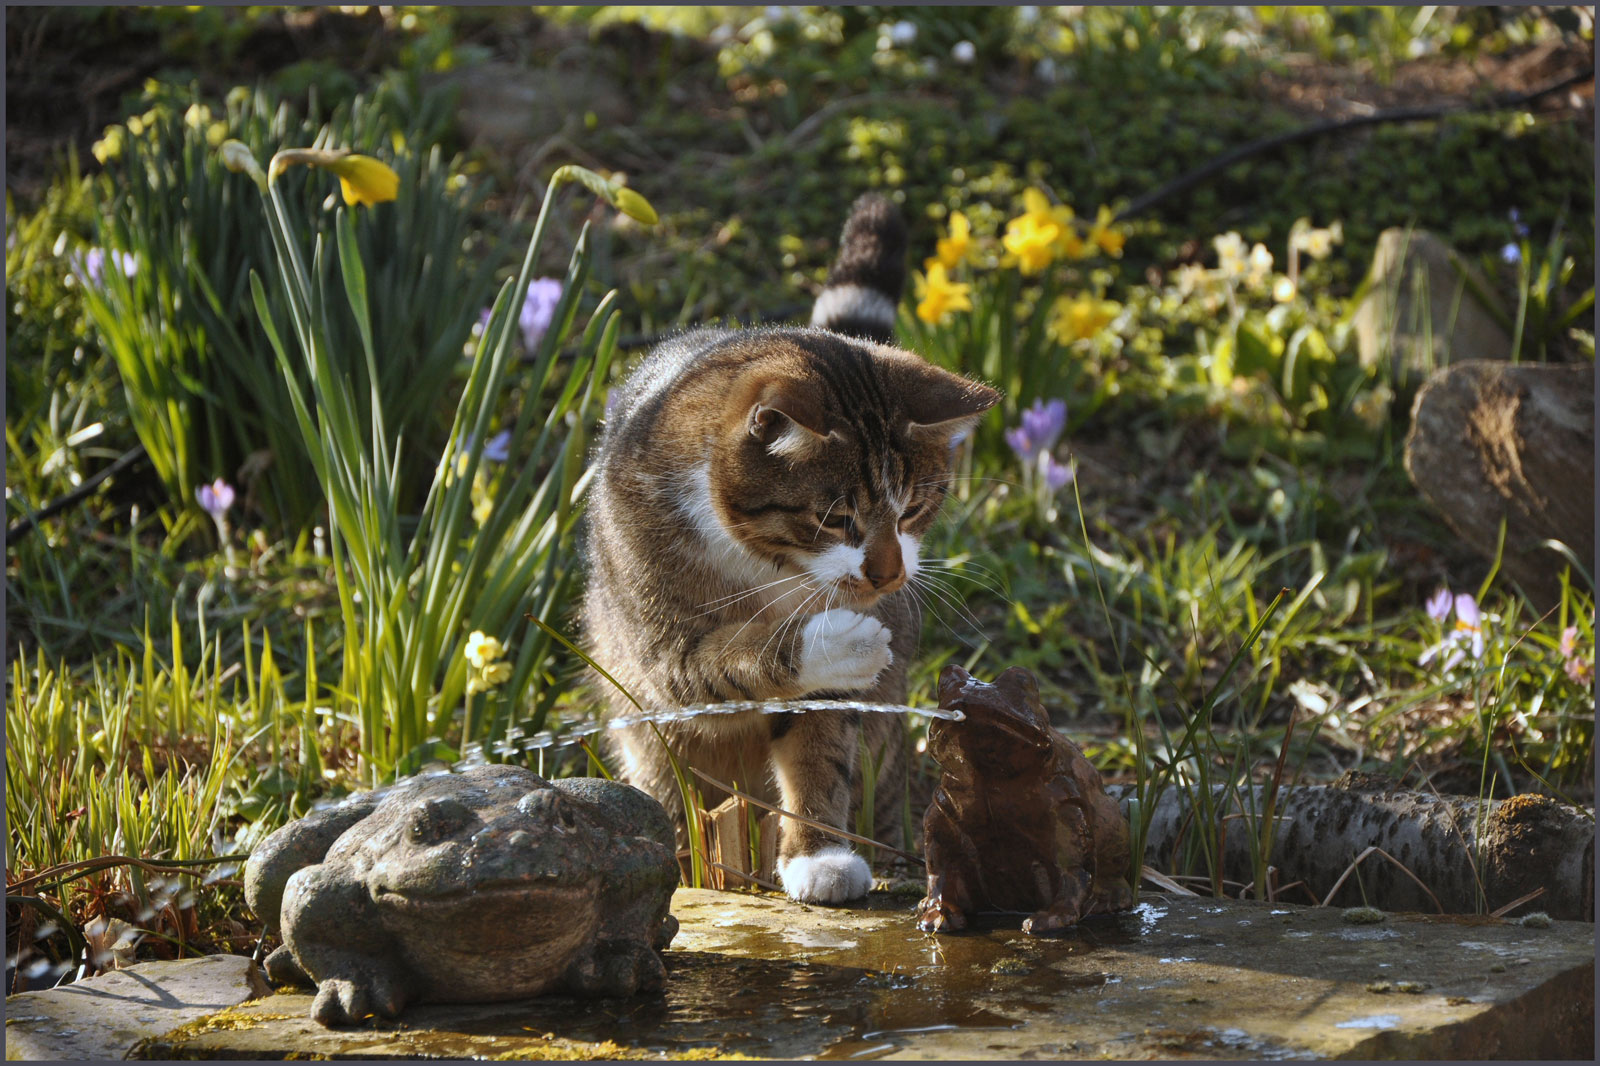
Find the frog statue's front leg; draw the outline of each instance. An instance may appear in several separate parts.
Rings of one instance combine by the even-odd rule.
[[[1081,803],[1068,803],[1058,814],[1056,822],[1057,846],[1054,858],[1054,893],[1048,904],[1025,920],[1022,927],[1025,934],[1034,935],[1058,931],[1077,924],[1083,916],[1085,904],[1090,898],[1093,885],[1094,845]]]
[[[937,792],[924,818],[924,847],[928,876],[927,894],[917,907],[917,927],[926,932],[957,932],[968,927],[966,911],[977,909],[979,902],[977,894],[978,879],[976,850],[945,808],[950,799],[941,792]]]
[[[375,1016],[391,1019],[398,1016],[412,997],[403,977],[405,971],[393,955],[390,938],[386,935],[361,884],[324,875],[324,865],[306,867],[290,878],[281,907],[285,945],[318,989],[312,1009],[313,1018],[326,1027],[359,1025]]]

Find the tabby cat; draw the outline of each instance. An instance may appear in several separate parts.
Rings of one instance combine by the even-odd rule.
[[[588,575],[582,623],[588,653],[648,709],[749,699],[848,698],[902,703],[921,618],[908,583],[917,576],[919,546],[950,487],[952,446],[999,397],[993,389],[932,366],[889,342],[904,275],[905,230],[897,210],[881,197],[865,196],[854,206],[809,328],[699,329],[662,343],[619,388],[600,441],[588,510]],[[659,727],[680,761],[829,826],[848,825],[861,742],[878,767],[874,823],[879,839],[897,840],[904,778],[904,724],[896,716],[833,711],[701,717]],[[782,885],[794,899],[836,903],[863,896],[872,882],[867,863],[836,837],[783,818],[778,853]],[[641,725],[611,733],[623,777],[663,802],[682,828],[683,809],[671,764],[654,729]],[[632,713],[632,705],[607,685],[612,714]],[[724,797],[697,779],[709,807]]]

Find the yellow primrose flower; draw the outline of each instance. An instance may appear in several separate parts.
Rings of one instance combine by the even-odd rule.
[[[1296,282],[1287,276],[1279,276],[1274,283],[1272,293],[1273,299],[1280,303],[1287,303],[1293,300],[1297,292]]]
[[[396,199],[400,178],[394,170],[376,158],[351,152],[347,149],[326,150],[310,149],[286,149],[273,156],[269,170],[269,181],[273,180],[291,165],[301,164],[329,169],[339,177],[343,197],[347,205],[371,205]]]
[[[963,212],[957,211],[950,216],[949,237],[939,238],[936,243],[936,260],[947,269],[954,269],[965,259],[970,249],[971,239],[971,229],[970,222]]]
[[[1240,276],[1245,272],[1247,252],[1245,243],[1237,232],[1231,231],[1226,234],[1214,237],[1213,243],[1218,255],[1218,268],[1223,277],[1230,279]]]
[[[495,638],[475,630],[469,636],[464,653],[475,668],[483,669],[504,654],[504,646]]]
[[[493,510],[493,501],[487,490],[487,483],[481,470],[480,471],[475,475],[471,490],[471,495],[473,502],[472,514],[475,521],[480,526],[487,522]]]
[[[1296,248],[1319,260],[1327,257],[1331,252],[1333,244],[1342,243],[1342,224],[1336,221],[1326,228],[1311,228],[1307,219],[1298,220],[1290,238]]]
[[[1096,219],[1089,232],[1087,239],[1088,243],[1098,245],[1103,252],[1114,257],[1120,257],[1126,240],[1126,232],[1113,228],[1112,224],[1114,216],[1108,206],[1102,204],[1098,210]]]
[[[1085,293],[1077,297],[1061,296],[1055,303],[1049,328],[1050,334],[1063,344],[1072,344],[1078,340],[1093,337],[1112,321],[1121,309],[1119,304]]]
[[[1273,256],[1263,243],[1258,242],[1252,247],[1247,262],[1247,270],[1245,281],[1248,286],[1257,287],[1263,284],[1270,275],[1273,262]]]
[[[1180,297],[1186,298],[1192,293],[1203,290],[1209,286],[1210,275],[1206,268],[1197,263],[1187,263],[1178,267],[1171,275]]]
[[[919,302],[916,308],[917,317],[930,325],[944,321],[952,311],[971,311],[972,305],[969,297],[970,285],[949,281],[944,264],[935,260],[929,260],[927,276],[914,275],[915,292]]]

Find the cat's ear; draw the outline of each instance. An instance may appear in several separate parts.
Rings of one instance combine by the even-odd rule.
[[[939,368],[924,364],[918,367],[904,391],[904,405],[910,421],[909,432],[913,438],[928,440],[951,440],[970,431],[977,423],[981,415],[1000,400],[1000,392],[986,385],[972,381]]]
[[[772,381],[762,387],[748,410],[746,425],[748,433],[763,443],[770,454],[787,458],[806,458],[820,450],[827,435],[826,423],[820,403],[812,390],[805,387],[804,383],[791,381]]]

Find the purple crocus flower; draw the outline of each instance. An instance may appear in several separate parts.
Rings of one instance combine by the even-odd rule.
[[[482,458],[492,462],[503,463],[509,460],[511,432],[508,428],[489,438],[483,447]],[[463,436],[458,454],[459,462],[464,465],[474,445],[475,437],[469,432]]]
[[[80,279],[98,286],[103,276],[104,252],[101,248],[90,248],[83,258]]]
[[[1442,622],[1449,616],[1452,604],[1452,598],[1448,588],[1441,588],[1427,601],[1426,610],[1429,617],[1435,621]]]
[[[1071,462],[1065,463],[1059,463],[1050,453],[1044,453],[1041,462],[1041,471],[1047,485],[1052,492],[1058,491],[1072,482],[1075,477],[1075,467]]]
[[[1466,644],[1473,659],[1481,659],[1484,652],[1483,620],[1480,608],[1473,596],[1465,593],[1455,595],[1452,602],[1456,618],[1454,625],[1441,641],[1425,650],[1417,661],[1419,665],[1426,666],[1442,652],[1450,652],[1441,666],[1447,673],[1467,656],[1461,645]],[[1448,590],[1442,590],[1428,602],[1429,615],[1442,622],[1448,614],[1448,607],[1436,614],[1441,598],[1448,597]]]
[[[103,280],[107,254],[103,249],[97,247],[88,249],[82,259],[79,274],[81,280],[99,286]],[[112,250],[109,257],[112,264],[126,277],[132,278],[138,274],[139,266],[137,258],[131,254],[116,250]]]
[[[1021,427],[1005,430],[1004,435],[1005,440],[1019,458],[1025,462],[1031,461],[1034,455],[1034,451],[1025,429]]]
[[[1021,413],[1022,428],[1034,451],[1046,451],[1052,448],[1065,428],[1067,413],[1065,401],[1060,399],[1051,399],[1047,405],[1036,399],[1031,408]]]
[[[562,294],[563,284],[558,278],[539,278],[530,283],[519,315],[519,324],[522,331],[526,350],[534,350],[552,323],[556,307]]]
[[[1454,633],[1459,639],[1470,643],[1472,656],[1476,659],[1482,657],[1484,648],[1481,611],[1473,596],[1463,593],[1455,596],[1454,604],[1457,618]]]
[[[503,463],[509,460],[511,437],[511,430],[504,430],[490,438],[485,445],[483,453],[484,458],[492,462]]]
[[[200,506],[217,521],[221,521],[225,514],[234,502],[236,494],[235,489],[220,477],[209,485],[203,484],[196,488],[196,499]]]

